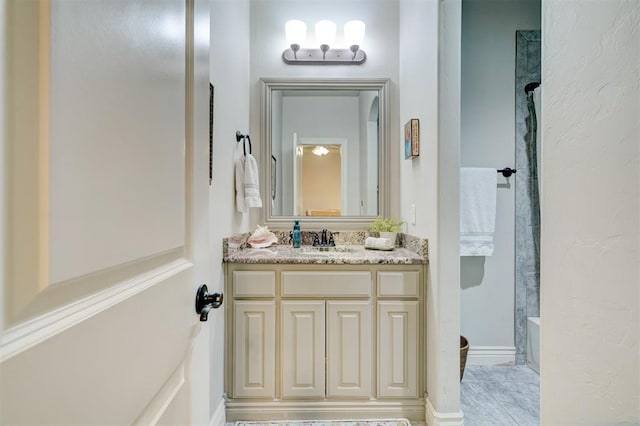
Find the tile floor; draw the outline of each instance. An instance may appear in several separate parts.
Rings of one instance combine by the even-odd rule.
[[[464,414],[464,426],[539,426],[539,375],[527,366],[466,366],[461,387],[461,408]]]

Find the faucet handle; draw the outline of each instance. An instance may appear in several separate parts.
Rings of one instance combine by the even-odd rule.
[[[329,246],[334,247],[335,247],[335,243],[333,233],[330,233],[328,244]]]
[[[313,232],[313,239],[312,246],[316,247],[319,246],[320,246],[320,239],[317,233]]]

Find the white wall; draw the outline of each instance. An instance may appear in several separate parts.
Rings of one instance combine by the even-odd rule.
[[[214,112],[213,183],[210,190],[211,234],[211,247],[213,271],[211,283],[207,283],[210,292],[224,290],[224,278],[222,264],[222,239],[233,234],[250,230],[249,215],[238,213],[235,207],[233,152],[236,147],[235,134],[236,130],[246,133],[249,128],[249,0],[212,0],[211,5],[211,49],[210,76],[215,89],[214,104]],[[222,310],[214,315],[210,315],[208,325],[211,335],[211,415],[222,401],[223,389],[224,316]],[[233,43],[228,43],[231,33],[233,37]]]
[[[540,29],[540,0],[463,0],[462,19],[461,163],[461,167],[515,168],[515,31]],[[514,350],[514,323],[515,261],[514,242],[515,212],[515,178],[510,178],[510,188],[501,187],[497,188],[497,205],[494,255],[487,257],[461,257],[461,331],[469,340],[472,350],[474,346],[490,347]],[[507,182],[505,178],[499,176],[499,183]],[[503,363],[506,358],[500,357],[496,360]],[[474,359],[471,355],[468,362],[473,363]]]
[[[420,119],[420,157],[405,161],[401,143],[394,146],[395,155],[403,155],[400,166],[402,219],[408,223],[408,233],[429,239],[429,264],[427,298],[427,383],[428,398],[427,417],[428,424],[462,424],[459,408],[459,282],[458,214],[460,46],[460,0],[400,0],[400,123],[404,124],[411,118]],[[411,223],[411,205],[416,207],[416,223]]]
[[[583,1],[543,0],[543,68],[542,121],[544,145],[543,160],[544,194],[542,217],[541,284],[542,349],[541,370],[541,424],[611,424],[640,422],[640,322],[639,225],[640,65],[640,2],[632,0]]]
[[[251,133],[259,156],[262,142],[260,138],[260,90],[259,79],[263,77],[272,78],[390,78],[389,104],[390,112],[391,144],[395,147],[399,144],[398,123],[398,96],[397,92],[398,72],[398,5],[396,1],[382,0],[367,1],[365,8],[363,0],[310,0],[306,1],[294,0],[251,0],[251,71],[250,76],[251,98]],[[314,23],[321,19],[332,19],[338,26],[336,45],[342,43],[342,25],[353,18],[363,20],[367,27],[365,38],[361,48],[367,52],[367,62],[359,66],[296,66],[286,65],[281,58],[282,53],[288,46],[284,31],[285,22],[291,19],[299,19],[307,23],[308,38],[312,39]],[[398,217],[399,195],[399,179],[393,178],[390,190],[391,198],[392,214]],[[394,149],[390,160],[392,177],[398,177],[398,152]]]

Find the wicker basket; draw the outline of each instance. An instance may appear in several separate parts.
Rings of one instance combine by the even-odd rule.
[[[463,336],[460,336],[460,381],[462,381],[463,376],[466,363],[469,346],[468,340]]]

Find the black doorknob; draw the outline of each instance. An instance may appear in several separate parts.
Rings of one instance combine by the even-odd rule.
[[[209,312],[212,309],[217,309],[222,305],[223,301],[223,293],[217,293],[209,294],[207,286],[204,284],[199,287],[197,291],[195,303],[195,307],[196,313],[200,314],[200,321],[207,321]]]

